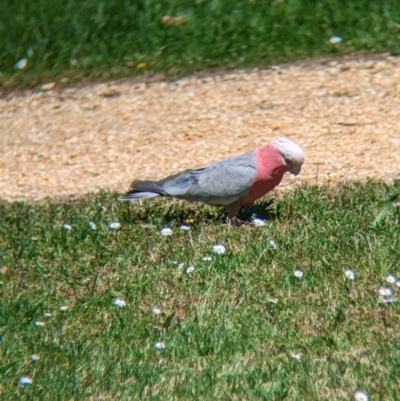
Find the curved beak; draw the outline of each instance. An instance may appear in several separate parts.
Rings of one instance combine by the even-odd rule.
[[[292,174],[296,176],[301,172],[301,165],[296,165],[294,166],[288,171]]]

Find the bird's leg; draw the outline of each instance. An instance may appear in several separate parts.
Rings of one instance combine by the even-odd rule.
[[[239,226],[240,224],[240,223],[237,217],[235,216],[232,218],[227,217],[227,222],[228,226],[232,225],[233,226]]]
[[[237,215],[239,211],[240,207],[240,205],[238,201],[226,206],[225,207],[227,214],[227,221],[228,225],[239,225],[239,220],[238,222]]]

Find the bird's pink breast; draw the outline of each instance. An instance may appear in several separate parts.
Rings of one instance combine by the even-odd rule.
[[[284,159],[278,151],[270,144],[256,150],[257,173],[249,192],[245,197],[241,199],[240,204],[245,205],[251,203],[265,195],[277,186],[281,181],[283,176],[288,170]]]

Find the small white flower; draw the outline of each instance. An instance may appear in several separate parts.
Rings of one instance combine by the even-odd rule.
[[[195,271],[195,267],[193,265],[189,265],[186,269],[186,273],[189,274],[194,272]]]
[[[394,275],[390,274],[386,276],[385,279],[386,282],[391,284],[395,284],[396,282],[396,277]]]
[[[348,268],[344,271],[344,273],[347,279],[351,280],[355,280],[355,273],[352,269]]]
[[[390,303],[392,303],[396,301],[396,298],[392,296],[393,294],[393,292],[391,288],[387,287],[378,287],[377,290],[380,296],[381,301],[387,304]]]
[[[118,297],[114,299],[113,302],[114,305],[119,308],[124,308],[126,306],[126,302],[124,298],[122,297]]]
[[[95,230],[96,230],[96,225],[93,221],[89,221],[88,224],[90,229]]]
[[[368,395],[365,391],[361,390],[357,390],[354,394],[354,400],[357,401],[368,401],[369,399]]]
[[[395,281],[397,282],[395,283],[397,287],[399,287],[400,289],[400,280],[397,280],[399,281]]]
[[[43,314],[45,317],[50,317],[54,315],[49,311],[44,311]]]
[[[64,230],[68,231],[72,229],[72,226],[66,223],[64,223],[62,227]]]
[[[331,37],[329,41],[331,41],[329,42],[333,44],[337,44],[340,43],[342,40],[343,39],[339,36],[337,35],[335,35]]]
[[[165,349],[165,343],[162,341],[156,341],[154,345],[156,349],[161,350]]]
[[[213,244],[212,251],[217,254],[222,255],[225,253],[226,249],[224,245],[220,243]]]
[[[160,231],[160,232],[163,237],[167,237],[172,235],[173,232],[171,228],[166,226],[167,227],[163,227]]]
[[[211,258],[213,257],[209,256],[205,255],[207,256],[202,257],[202,261],[210,261],[213,259]]]
[[[43,321],[35,321],[34,324],[36,327],[41,327],[45,326],[45,322]]]
[[[161,308],[157,306],[153,306],[151,309],[152,314],[157,315],[161,314],[162,312]]]
[[[271,303],[276,304],[278,303],[278,299],[274,298],[267,298],[267,301]]]
[[[62,311],[64,311],[68,310],[69,306],[67,305],[63,305],[58,308]]]
[[[291,354],[291,357],[294,359],[299,361],[300,359],[301,361],[302,355],[299,353],[295,352]]]
[[[303,270],[297,267],[298,268],[294,269],[293,273],[295,277],[301,279],[299,278],[303,278],[304,274]]]
[[[256,227],[261,227],[266,225],[266,224],[265,220],[255,217],[254,219],[253,217],[253,223],[254,223]]]
[[[115,230],[120,228],[121,226],[121,225],[118,221],[114,221],[114,222],[109,223],[108,227],[111,229]]]
[[[191,228],[189,224],[183,223],[182,225],[181,223],[180,229],[184,231],[189,231]]]
[[[26,67],[28,63],[27,59],[25,58],[20,58],[22,59],[18,60],[14,66],[16,68],[21,70],[25,68],[26,68]]]
[[[31,361],[36,362],[40,359],[40,355],[38,354],[32,354],[30,357]]]
[[[277,245],[273,239],[270,239],[269,242],[270,244],[273,249],[277,249]]]
[[[387,287],[379,287],[377,290],[381,297],[387,298],[385,297],[390,297],[392,296],[392,292],[391,288]]]
[[[22,376],[19,381],[19,384],[24,385],[28,385],[32,384],[33,380],[34,379],[30,376]]]

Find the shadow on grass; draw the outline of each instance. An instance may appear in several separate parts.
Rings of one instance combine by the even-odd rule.
[[[222,224],[226,224],[226,213],[223,207],[212,206],[199,203],[191,203],[183,201],[167,199],[159,199],[155,200],[138,202],[125,202],[120,209],[123,221],[133,223],[148,223],[167,224],[174,222],[201,223],[199,222]],[[244,207],[239,210],[238,218],[244,223],[249,223],[255,217],[267,220],[273,220],[278,219],[280,215],[279,208],[273,206],[274,201],[269,199],[259,201],[255,204]]]

